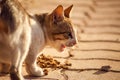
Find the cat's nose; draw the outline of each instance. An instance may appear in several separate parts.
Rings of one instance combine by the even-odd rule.
[[[77,44],[76,40],[73,40],[66,45],[69,47],[71,47],[75,45],[76,44]]]
[[[76,40],[74,40],[71,42],[72,46],[76,44],[77,44]]]

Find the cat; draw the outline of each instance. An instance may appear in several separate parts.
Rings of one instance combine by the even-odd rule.
[[[11,80],[24,80],[24,79],[21,72],[22,72],[22,67],[23,61],[26,65],[26,70],[29,75],[36,76],[40,76],[44,75],[44,74],[43,70],[39,67],[38,67],[36,63],[36,59],[40,54],[40,53],[46,46],[50,46],[56,49],[57,51],[62,52],[63,52],[66,47],[71,47],[77,44],[76,31],[75,33],[74,27],[70,19],[70,17],[69,15],[73,5],[72,5],[64,10],[62,5],[59,5],[50,13],[37,14],[31,15],[27,13],[27,12],[17,0],[1,0],[0,3],[0,9],[1,7],[0,16],[0,61],[2,69],[1,72],[4,73],[10,73],[10,76]]]

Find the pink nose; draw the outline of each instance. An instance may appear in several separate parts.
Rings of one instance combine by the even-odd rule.
[[[68,46],[71,47],[69,46],[74,46],[76,43],[76,41],[74,40],[70,42]]]
[[[71,42],[74,46],[76,43],[76,41],[74,40]]]

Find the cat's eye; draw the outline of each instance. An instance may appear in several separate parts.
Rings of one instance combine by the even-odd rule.
[[[68,31],[68,36],[71,38],[73,38],[71,33],[69,32]]]
[[[64,32],[64,36],[66,39],[73,38],[71,33],[69,32],[65,33]]]
[[[72,39],[73,38],[71,33],[69,32],[63,32],[61,33],[53,33],[53,39],[55,40],[59,40]]]

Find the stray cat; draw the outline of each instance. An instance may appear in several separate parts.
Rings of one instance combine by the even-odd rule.
[[[22,69],[22,63],[25,62],[26,66],[26,71],[27,71],[29,75],[36,76],[40,76],[44,75],[43,70],[39,67],[36,64],[36,59],[39,55],[39,54],[46,45],[50,46],[61,52],[65,50],[63,49],[66,47],[71,47],[75,45],[77,43],[75,35],[75,31],[73,28],[72,22],[70,21],[69,14],[73,6],[73,5],[64,10],[63,9],[62,5],[59,5],[53,12],[49,14],[49,13],[31,15],[29,15],[17,0],[0,0],[0,9],[1,7],[0,16],[0,62],[2,65],[2,70],[1,72],[5,73],[9,72],[10,74],[11,80],[22,80],[24,79],[21,73]]]

